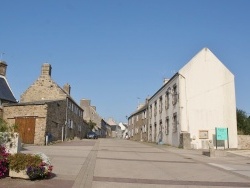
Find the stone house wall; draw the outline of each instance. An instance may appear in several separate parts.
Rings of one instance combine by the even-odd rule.
[[[18,105],[8,106],[4,106],[4,112],[3,119],[7,121],[10,125],[14,125],[15,123],[15,117],[36,117],[35,125],[35,129],[34,144],[42,145],[46,142],[44,142],[45,138],[46,124],[47,108],[47,104],[43,104],[39,105]]]
[[[49,142],[53,141],[62,140],[62,129],[64,128],[65,124],[66,116],[65,111],[66,105],[66,101],[64,100],[60,100],[62,101],[57,101],[49,102],[47,105],[47,112],[46,125],[46,130],[45,134],[48,135]]]
[[[35,124],[35,129],[34,144],[41,145],[45,145],[45,136],[48,136],[49,142],[56,141],[64,139],[73,139],[75,136],[81,139],[85,137],[87,133],[87,126],[84,122],[81,114],[77,114],[73,111],[67,108],[67,104],[66,100],[61,100],[57,101],[53,101],[30,103],[23,103],[12,105],[8,105],[4,106],[4,119],[10,124],[15,124],[15,117],[36,117]],[[74,124],[72,128],[67,124],[65,124],[66,118],[73,120]]]
[[[135,113],[129,117],[129,125],[128,127],[130,134],[132,140],[141,141],[148,141],[148,135],[147,130],[148,132],[147,123],[147,117],[146,113],[147,113],[146,109],[142,108],[144,109],[139,110]],[[132,133],[133,131],[133,136],[132,136],[131,132]]]
[[[56,84],[51,78],[51,66],[48,64],[43,64],[42,69],[42,73],[36,81],[21,95],[20,100],[21,104],[22,102],[26,102],[41,101],[46,100],[56,100],[65,99],[67,95],[66,91],[65,91]],[[49,70],[46,72],[47,68]]]
[[[82,111],[81,113],[77,113],[77,111],[76,111],[69,106],[64,108],[66,109],[64,113],[67,113],[67,124],[65,132],[66,138],[71,138],[77,137],[81,139],[86,137],[87,133],[88,126],[84,120],[83,119],[83,112],[81,108],[76,104],[72,101],[69,103],[74,104],[75,108],[77,108]],[[73,121],[73,126],[72,128],[70,124],[69,126],[69,119]],[[69,98],[68,100],[70,100]],[[65,120],[66,122],[66,119]]]
[[[238,149],[250,149],[250,135],[238,135]]]

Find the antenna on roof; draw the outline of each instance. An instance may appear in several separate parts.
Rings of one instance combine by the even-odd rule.
[[[5,53],[3,52],[0,53],[1,54],[0,59],[1,62],[2,60],[2,58]]]

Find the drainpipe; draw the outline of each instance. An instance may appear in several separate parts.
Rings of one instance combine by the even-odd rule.
[[[66,97],[66,112],[65,121],[65,125],[62,127],[65,127],[64,136],[65,141],[67,137],[67,124],[68,120],[67,122],[68,118],[68,97]],[[63,138],[63,135],[62,136]]]

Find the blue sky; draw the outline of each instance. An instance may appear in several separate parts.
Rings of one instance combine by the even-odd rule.
[[[77,103],[83,98],[91,99],[93,105],[97,107],[97,112],[104,118],[112,117],[117,121],[126,121],[125,117],[130,115],[136,108],[138,102],[143,102],[145,98],[154,94],[161,86],[164,78],[169,78],[183,66],[198,52],[205,47],[209,48],[235,76],[237,107],[250,113],[250,30],[250,1],[246,0],[235,1],[229,0],[212,0],[208,1],[202,0],[177,0],[173,1],[160,0],[51,0],[11,0],[0,0],[0,52],[4,52],[3,59],[8,63],[7,78],[18,101],[22,93],[39,77],[42,63],[49,62],[52,66],[52,79],[62,87],[66,82],[71,85],[71,95]]]

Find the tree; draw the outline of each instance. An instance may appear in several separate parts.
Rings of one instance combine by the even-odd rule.
[[[238,109],[237,110],[237,126],[238,134],[249,135],[250,135],[250,117],[248,117],[246,112],[242,110]]]
[[[6,121],[1,118],[0,119],[0,145],[2,145],[8,143],[12,146],[13,142],[12,144],[12,140],[14,137],[14,130],[18,128],[17,127],[16,125],[9,125]]]
[[[96,125],[96,123],[91,121],[91,120],[87,123],[91,131]]]

